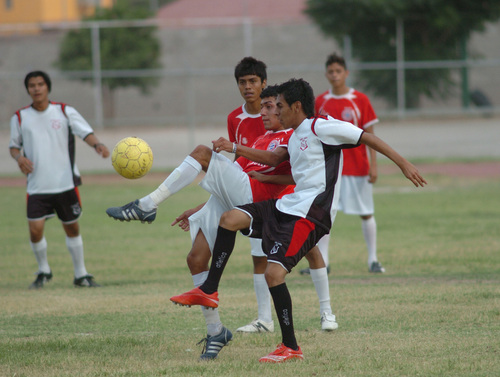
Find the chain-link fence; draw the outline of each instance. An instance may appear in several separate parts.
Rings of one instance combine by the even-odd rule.
[[[8,128],[8,120],[15,110],[30,103],[22,82],[27,71],[38,69],[47,71],[52,77],[53,85],[51,100],[65,102],[74,106],[96,127],[131,126],[176,126],[197,128],[205,125],[224,124],[227,113],[244,102],[239,95],[233,73],[234,66],[242,57],[252,55],[268,64],[268,80],[270,84],[282,82],[292,77],[301,77],[310,82],[317,94],[327,89],[329,85],[324,76],[324,63],[328,54],[335,51],[345,55],[351,72],[349,84],[362,91],[366,91],[357,80],[361,71],[389,72],[394,75],[393,91],[396,97],[392,102],[367,92],[379,117],[398,117],[440,115],[489,114],[500,112],[500,50],[498,42],[500,35],[500,24],[489,24],[484,33],[473,35],[467,46],[468,56],[461,60],[424,61],[358,62],[350,59],[353,47],[348,36],[341,46],[321,35],[315,26],[306,22],[282,22],[270,24],[256,23],[247,18],[231,18],[216,22],[180,20],[168,23],[159,20],[39,25],[0,25],[0,111],[3,120],[0,128]],[[99,42],[99,31],[105,28],[133,27],[137,28],[157,26],[156,35],[161,45],[161,69],[106,71],[96,63],[91,71],[61,72],[55,65],[63,37],[70,29],[83,28],[91,30],[89,36],[94,44]],[[404,99],[405,75],[410,70],[435,70],[450,69],[457,84],[451,97],[433,99],[421,98],[419,107],[409,109]],[[104,98],[101,89],[102,80],[107,77],[152,77],[158,82],[149,95],[145,95],[135,88],[116,89],[111,96]],[[110,106],[110,100],[115,111],[108,117],[105,106]]]

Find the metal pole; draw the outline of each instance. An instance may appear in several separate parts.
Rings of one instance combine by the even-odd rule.
[[[95,121],[97,128],[103,128],[103,112],[102,89],[101,57],[100,54],[100,31],[98,23],[93,23],[91,29],[92,62],[93,69],[94,99]]]
[[[397,56],[397,105],[399,117],[403,118],[405,114],[406,103],[405,98],[405,78],[404,37],[404,23],[402,19],[398,17],[396,20],[396,32],[397,52],[396,50]]]
[[[461,52],[461,57],[465,63],[461,71],[462,96],[462,104],[463,108],[468,109],[470,105],[469,84],[468,66],[466,65],[468,56],[467,51],[467,41],[465,35],[461,40],[460,44]]]

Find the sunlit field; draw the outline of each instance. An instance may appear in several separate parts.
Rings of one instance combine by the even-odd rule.
[[[429,185],[423,189],[416,189],[400,175],[384,175],[380,177],[375,196],[378,231],[378,257],[388,272],[381,275],[368,274],[365,246],[358,217],[339,214],[334,225],[330,248],[330,284],[332,303],[340,328],[332,333],[321,333],[318,302],[310,277],[299,275],[298,270],[308,265],[304,260],[286,279],[293,299],[296,335],[306,358],[281,365],[260,365],[257,359],[273,350],[281,340],[277,319],[275,333],[254,335],[234,333],[234,339],[213,362],[198,362],[202,347],[196,343],[206,336],[204,319],[198,307],[186,308],[173,305],[168,298],[192,288],[193,284],[185,260],[190,247],[190,235],[170,225],[175,216],[207,199],[207,193],[193,184],[161,205],[156,221],[151,224],[123,223],[110,219],[105,213],[106,207],[120,205],[148,194],[163,180],[163,176],[153,174],[136,181],[95,177],[81,187],[84,214],[80,222],[85,248],[87,269],[103,287],[94,289],[77,289],[72,286],[73,270],[60,222],[52,218],[46,225],[49,261],[55,278],[40,291],[27,290],[38,267],[28,242],[24,187],[0,187],[1,272],[0,277],[0,376],[382,376],[498,376],[500,372],[500,178],[462,178],[436,174],[426,175]],[[248,242],[243,236],[238,236],[236,248],[228,264],[219,289],[221,319],[232,331],[256,318],[256,307]]]

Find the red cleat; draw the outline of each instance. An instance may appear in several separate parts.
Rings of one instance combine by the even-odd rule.
[[[303,360],[303,354],[300,348],[296,351],[288,347],[287,347],[282,343],[278,345],[276,350],[266,356],[259,359],[259,362],[264,363],[266,362],[271,363],[281,363],[290,360],[294,359],[298,359]]]
[[[211,294],[207,294],[197,287],[187,292],[180,295],[171,297],[170,299],[173,303],[185,306],[197,305],[212,308],[217,308],[219,300],[218,299],[218,291]]]

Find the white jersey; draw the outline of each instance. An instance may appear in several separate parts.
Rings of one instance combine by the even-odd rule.
[[[51,102],[45,111],[36,111],[32,106],[26,107],[16,112],[11,119],[11,135],[9,147],[22,149],[25,157],[33,162],[33,172],[27,175],[27,194],[36,194],[59,193],[72,189],[81,183],[78,169],[75,163],[75,135],[83,139],[94,131],[87,122],[73,107],[58,103]]]
[[[329,232],[336,214],[337,209],[343,161],[342,156],[342,149],[356,147],[359,143],[363,130],[347,122],[340,121],[330,117],[319,117],[304,120],[293,133],[289,140],[288,147],[288,152],[292,169],[292,175],[296,185],[295,191],[278,200],[275,207],[280,211],[289,214],[305,218],[324,228]]]

